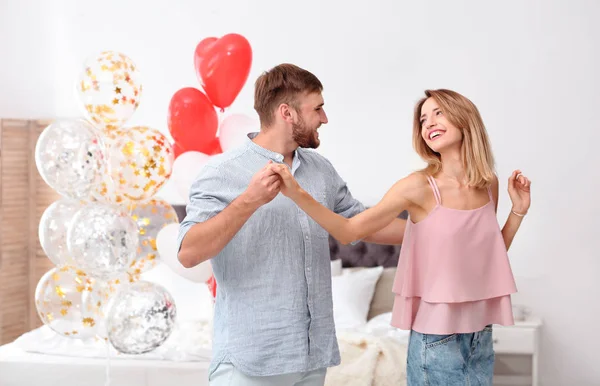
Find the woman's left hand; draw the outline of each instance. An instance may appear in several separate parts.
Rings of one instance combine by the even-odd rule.
[[[531,183],[529,179],[522,174],[520,170],[515,170],[509,178],[508,183],[508,192],[513,205],[512,210],[518,213],[523,214],[527,213],[531,203],[530,189]]]

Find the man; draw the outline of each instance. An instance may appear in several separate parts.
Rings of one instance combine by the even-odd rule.
[[[282,64],[261,75],[255,83],[255,107],[261,123],[260,133],[251,133],[244,146],[212,158],[191,187],[187,216],[181,224],[179,259],[184,266],[191,267],[210,259],[218,286],[214,320],[213,355],[209,376],[211,386],[232,385],[323,386],[327,367],[338,365],[340,360],[333,317],[328,233],[311,219],[290,200],[279,193],[279,177],[267,167],[272,162],[287,164],[301,186],[325,206],[346,217],[352,216],[364,210],[364,206],[353,198],[346,185],[328,160],[313,150],[319,146],[318,128],[328,121],[323,107],[322,84],[312,73],[290,64]],[[401,244],[406,221],[398,220],[364,241],[392,244]]]

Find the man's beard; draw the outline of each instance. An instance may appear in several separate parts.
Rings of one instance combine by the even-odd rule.
[[[319,139],[316,136],[315,130],[310,130],[307,126],[302,117],[303,116],[299,116],[299,123],[292,123],[292,133],[294,141],[302,148],[308,148],[315,149],[319,147],[320,143]]]

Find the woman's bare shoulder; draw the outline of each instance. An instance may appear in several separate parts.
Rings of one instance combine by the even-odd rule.
[[[405,189],[420,189],[428,185],[428,180],[426,174],[422,172],[418,171],[412,173],[405,177],[399,180],[396,184],[403,187]]]
[[[427,189],[429,185],[426,174],[422,172],[413,172],[407,176],[397,181],[394,185],[392,189],[395,193],[400,194],[409,200],[414,202],[419,201],[419,197],[423,196],[424,189]]]

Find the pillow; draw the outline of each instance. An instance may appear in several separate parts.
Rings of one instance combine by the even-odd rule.
[[[391,325],[392,312],[386,312],[379,315],[368,321],[366,328],[367,333],[377,336],[385,336],[390,337],[395,339],[401,343],[408,344],[410,337],[410,330],[401,330],[396,328]]]
[[[368,315],[376,284],[383,271],[383,267],[368,268],[354,271],[347,270],[343,270],[342,275],[332,276],[332,287],[334,318],[335,324],[337,329],[350,329],[362,326],[366,324]]]
[[[368,321],[367,326],[369,328],[373,328],[386,327],[390,326],[392,318],[392,312],[385,312],[387,313],[382,313]]]
[[[194,283],[176,274],[167,266],[163,263],[159,263],[157,266],[141,275],[141,279],[161,285],[171,294],[174,300],[177,312],[176,322],[201,321],[210,321],[213,317],[213,308],[212,297],[206,283]]]
[[[387,313],[392,311],[395,296],[392,289],[397,268],[385,268],[382,273],[376,285],[374,294],[370,306],[370,308],[367,319],[369,320],[381,314]]]
[[[334,276],[338,276],[342,274],[342,261],[341,259],[331,260],[331,275]]]

